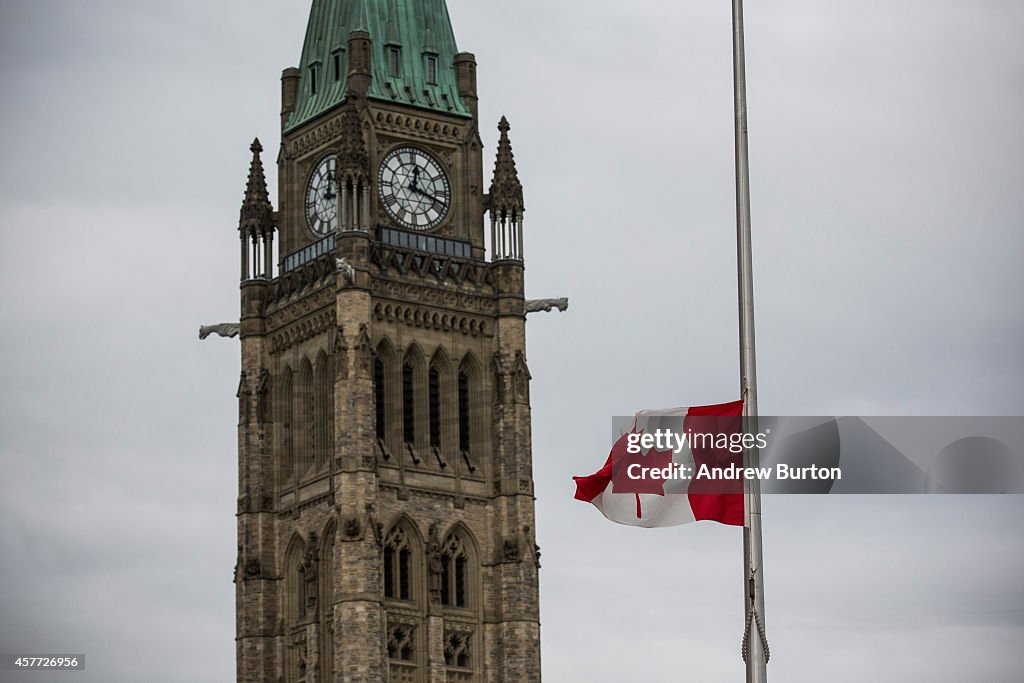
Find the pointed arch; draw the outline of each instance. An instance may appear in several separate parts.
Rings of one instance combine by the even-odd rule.
[[[480,595],[480,548],[472,531],[461,521],[452,525],[445,534],[441,547],[441,604],[446,607],[480,610],[482,601]]]
[[[394,389],[398,386],[396,376],[398,370],[397,353],[389,338],[385,336],[377,343],[373,369],[375,424],[375,433],[381,453],[386,459],[390,456],[389,448],[395,448],[398,436],[394,431],[394,417],[399,414],[397,409],[400,405],[399,393]]]
[[[313,367],[308,358],[303,357],[299,365],[297,376],[294,380],[294,392],[293,415],[294,419],[293,434],[295,468],[300,479],[305,476],[313,462],[314,394],[314,376]]]
[[[313,468],[318,471],[327,466],[330,461],[333,441],[334,375],[331,359],[322,348],[317,355],[314,372],[313,402],[314,406],[312,443],[313,449]]]
[[[428,407],[426,387],[427,383],[427,371],[424,353],[418,343],[412,342],[404,354],[401,371],[402,442],[411,448],[414,463],[418,463],[417,449],[422,450],[425,444],[427,427],[427,415]]]
[[[428,366],[427,383],[428,423],[428,443],[440,463],[445,463],[442,453],[451,452],[452,419],[451,400],[453,393],[452,363],[449,356],[443,346],[438,346],[431,358]]]
[[[385,599],[390,600],[421,604],[424,598],[424,582],[422,562],[424,544],[423,539],[415,522],[403,513],[389,527],[383,537],[383,592]]]
[[[286,626],[290,628],[297,626],[303,619],[305,615],[305,606],[302,593],[303,577],[300,568],[307,551],[307,544],[305,540],[299,533],[295,532],[288,544],[284,557],[284,565],[281,573],[284,578],[283,613],[285,618]]]
[[[482,365],[472,352],[468,351],[461,360],[456,378],[456,399],[455,420],[457,427],[457,443],[461,464],[472,473],[477,469],[475,463],[481,462],[480,454],[482,434],[485,434],[486,404],[483,387],[483,374]]]
[[[320,625],[318,632],[320,643],[320,661],[319,665],[320,683],[329,683],[332,679],[334,668],[334,648],[333,644],[335,595],[334,590],[334,560],[335,538],[337,529],[336,520],[332,519],[327,522],[321,537],[319,585],[320,607],[319,613]]]
[[[286,365],[277,384],[275,407],[277,415],[278,435],[280,447],[276,470],[279,491],[287,485],[294,477],[294,452],[293,429],[294,422],[293,373],[291,367]]]

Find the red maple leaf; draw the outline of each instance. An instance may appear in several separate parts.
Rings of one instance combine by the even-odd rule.
[[[651,477],[649,468],[662,469],[672,464],[672,450],[658,451],[651,448],[646,455],[642,453],[628,453],[627,448],[628,433],[617,441],[610,454],[612,469],[612,493],[633,493],[636,497],[638,519],[642,518],[642,511],[639,493],[664,496],[664,479]],[[632,471],[637,478],[629,477],[629,467],[635,464],[640,466]],[[645,474],[643,468],[649,469]],[[630,433],[643,433],[631,431]]]

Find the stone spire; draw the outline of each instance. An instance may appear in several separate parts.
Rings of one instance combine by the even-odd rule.
[[[511,128],[507,120],[503,115],[498,126],[500,133],[494,173],[490,190],[490,206],[493,213],[500,215],[504,214],[520,216],[525,209],[524,205],[522,184],[519,180],[508,132]]]
[[[269,199],[265,175],[260,155],[263,149],[257,137],[249,148],[253,152],[244,198],[240,212],[239,230],[245,234],[260,235],[272,232],[273,228],[273,208]]]

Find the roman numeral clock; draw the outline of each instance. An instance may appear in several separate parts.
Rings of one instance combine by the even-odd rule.
[[[567,307],[566,299],[527,301],[524,294],[523,194],[504,117],[500,123],[489,190],[485,192],[483,140],[479,132],[476,59],[457,48],[444,0],[313,0],[300,63],[283,71],[277,211],[270,201],[258,139],[251,146],[252,157],[240,216],[241,316],[239,322],[203,327],[199,335],[239,336],[237,554],[235,572],[237,681],[298,683],[540,683],[538,575],[526,333],[526,313]]]
[[[411,147],[404,146],[393,150],[381,162],[378,177],[378,186],[381,203],[390,215],[403,226],[413,230],[426,230],[434,227],[447,217],[451,192],[448,178],[438,161],[427,152]]]

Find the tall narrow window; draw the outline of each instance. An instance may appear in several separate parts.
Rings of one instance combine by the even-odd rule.
[[[401,600],[412,600],[412,553],[407,536],[401,527],[396,527],[386,537],[384,551],[384,597]]]
[[[442,553],[441,562],[441,604],[446,606],[463,607],[469,607],[468,591],[469,587],[469,576],[468,557],[464,543],[456,534],[446,540]]]
[[[400,57],[400,48],[396,47],[388,47],[388,64],[390,77],[399,77]]]
[[[470,446],[469,403],[469,381],[468,376],[461,371],[458,376],[458,405],[459,427],[459,448],[461,452],[469,452]]]
[[[415,416],[414,409],[415,405],[414,386],[414,370],[411,364],[404,364],[402,374],[403,408],[403,442],[415,445]]]
[[[410,600],[410,550],[404,547],[399,550],[398,593],[399,600]]]
[[[455,606],[464,608],[467,604],[466,588],[467,590],[467,562],[465,556],[460,556],[455,558],[454,564],[455,572],[454,580],[455,588]]]
[[[426,77],[427,83],[433,85],[437,83],[437,56],[433,55],[426,55]]]
[[[318,65],[312,65],[309,67],[310,89],[310,95],[316,95],[318,91]]]
[[[339,50],[332,53],[333,68],[333,77],[334,81],[341,81],[342,71],[341,51]]]
[[[395,550],[391,547],[384,548],[384,589],[385,597],[392,598],[396,597],[394,569],[395,569]]]
[[[440,379],[438,370],[432,367],[429,372],[428,386],[429,406],[429,419],[430,441],[431,447],[440,448],[441,444],[440,389]]]
[[[376,430],[376,437],[383,441],[385,438],[386,417],[384,395],[384,376],[385,372],[383,359],[377,358],[374,363],[374,392],[375,408]]]

